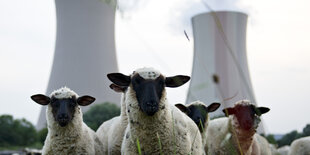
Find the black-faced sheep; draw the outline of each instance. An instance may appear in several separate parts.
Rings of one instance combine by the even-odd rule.
[[[80,106],[86,106],[90,104],[95,101],[95,98],[88,96],[83,96],[79,97],[75,92],[66,87],[63,87],[53,92],[48,96],[42,94],[38,94],[31,96],[32,100],[41,105],[47,105],[46,118],[47,118],[48,134],[43,147],[42,154],[45,155],[68,154],[97,154],[95,155],[103,154],[104,150],[100,141],[93,130],[91,129],[83,122],[82,113]]]
[[[206,132],[208,125],[208,123],[210,119],[208,113],[212,112],[216,110],[220,107],[220,103],[213,103],[208,106],[206,106],[203,102],[199,101],[195,101],[187,105],[179,104],[174,105],[178,108],[192,119],[199,128],[200,132],[202,136],[202,140],[204,148],[206,145]]]
[[[114,155],[121,154],[121,146],[124,135],[124,133],[128,123],[128,118],[126,112],[125,97],[125,93],[127,89],[127,87],[125,87],[119,86],[115,84],[111,84],[110,87],[112,89],[116,92],[118,92],[122,93],[121,102],[121,111],[120,116],[115,117],[109,120],[104,122],[97,130],[96,133],[101,141],[102,141],[104,149],[106,150],[105,154]]]
[[[129,123],[127,127],[122,145],[122,154],[132,155],[133,154],[138,154],[138,150],[143,154],[187,154],[191,153],[196,155],[203,154],[203,151],[200,132],[198,128],[192,120],[173,105],[169,104],[166,98],[166,91],[165,87],[179,87],[188,81],[190,77],[181,75],[172,77],[166,77],[156,70],[152,68],[143,68],[135,71],[129,76],[119,73],[114,73],[108,74],[108,78],[114,83],[120,86],[128,86],[128,89],[126,93],[126,100],[125,100],[128,119]]]
[[[260,151],[259,144],[254,136],[256,134],[256,130],[260,121],[259,116],[269,111],[269,108],[263,107],[257,107],[246,100],[242,100],[237,102],[234,107],[224,109],[223,111],[228,118],[220,118],[211,120],[207,129],[206,140],[207,138],[207,148],[206,152],[211,155],[223,154],[228,155],[236,154],[251,155],[259,155]]]

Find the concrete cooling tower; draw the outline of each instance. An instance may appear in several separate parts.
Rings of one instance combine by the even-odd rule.
[[[246,49],[246,38],[247,16],[246,14],[238,12],[230,12],[225,11],[221,12],[213,12],[200,14],[193,17],[192,22],[194,38],[194,56],[191,81],[190,84],[186,104],[196,100],[200,100],[207,104],[217,101],[222,103],[220,109],[210,115],[213,116],[223,115],[222,110],[224,108],[233,106],[236,101],[243,99],[247,99],[255,103],[256,103],[251,83],[248,67]],[[262,127],[260,127],[259,131],[263,131]]]
[[[108,73],[118,71],[115,49],[114,29],[115,17],[115,9],[102,1],[96,0],[55,0],[56,9],[57,25],[56,43],[53,63],[49,81],[46,93],[48,96],[52,91],[61,87],[66,86],[70,88],[80,95],[90,95],[96,98],[96,103],[111,102],[118,104],[120,103],[120,95],[112,91],[109,87],[110,82],[105,75]],[[46,119],[45,115],[46,107],[43,107],[40,114],[37,126],[37,129],[43,129],[46,125]],[[90,106],[82,107],[83,111],[87,110]]]

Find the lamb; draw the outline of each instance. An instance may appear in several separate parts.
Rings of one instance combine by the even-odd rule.
[[[144,154],[189,154],[189,153],[197,155],[203,154],[203,151],[200,132],[198,128],[193,121],[182,112],[174,106],[168,103],[166,96],[166,91],[165,87],[178,87],[189,81],[190,77],[180,75],[172,77],[165,77],[158,71],[152,68],[142,68],[135,71],[129,76],[119,73],[114,73],[108,74],[108,78],[114,83],[120,86],[127,86],[126,98],[125,100],[128,119],[129,123],[126,129],[124,138],[122,144],[122,154],[130,155],[139,153]]]
[[[86,106],[94,102],[95,98],[87,95],[79,97],[75,92],[66,87],[63,87],[59,89],[52,92],[50,96],[48,96],[41,94],[32,95],[31,98],[32,100],[41,105],[47,105],[47,109],[46,113],[48,132],[46,140],[45,140],[42,152],[43,155],[68,154],[97,154],[95,155],[103,154],[104,150],[100,141],[93,130],[91,129],[83,122],[82,113],[80,106]]]
[[[121,154],[121,146],[125,130],[127,126],[128,122],[128,118],[126,112],[125,97],[125,93],[127,89],[127,87],[122,87],[115,84],[111,84],[110,87],[112,89],[116,92],[120,92],[122,93],[121,102],[121,112],[120,116],[115,117],[105,122],[97,129],[96,133],[103,144],[103,148],[104,147],[106,152],[104,154],[114,155],[119,154]]]
[[[293,141],[290,148],[289,155],[309,155],[310,153],[310,136],[306,137],[305,137],[297,139]]]
[[[206,152],[211,155],[216,154],[228,154],[226,155],[238,154],[251,155],[249,154],[259,155],[260,151],[259,144],[254,136],[260,120],[259,116],[269,111],[271,109],[264,107],[257,107],[251,103],[247,100],[241,100],[236,103],[234,107],[224,109],[223,111],[228,118],[224,117],[225,118],[220,118],[213,120],[211,120],[207,129],[206,140],[207,138],[207,148]]]
[[[199,129],[202,136],[202,143],[205,148],[206,145],[206,133],[208,125],[208,124],[210,120],[208,113],[216,110],[220,107],[220,103],[213,103],[208,106],[206,106],[203,102],[199,101],[195,101],[187,105],[179,104],[174,105],[178,108],[192,119],[195,123]]]

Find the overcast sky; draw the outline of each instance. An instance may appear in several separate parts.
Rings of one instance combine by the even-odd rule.
[[[270,112],[264,116],[267,132],[272,133],[286,133],[296,129],[300,132],[305,125],[310,123],[310,97],[308,97],[310,90],[310,17],[310,0],[297,0],[293,1],[285,0],[251,0],[243,1],[227,0],[207,1],[216,10],[235,10],[249,13],[249,20],[247,34],[247,49],[250,74],[257,102],[261,106],[266,106],[271,108]],[[36,125],[41,107],[30,100],[30,95],[37,93],[45,93],[51,68],[55,42],[56,22],[54,1],[30,0],[0,0],[0,114],[10,114],[17,118],[25,118]],[[118,13],[116,19],[116,44],[119,67],[120,71],[129,74],[135,69],[144,66],[152,66],[160,70],[166,75],[184,74],[191,75],[193,50],[190,20],[189,18],[195,14],[207,11],[199,0],[154,0],[147,3],[138,4],[140,6],[121,15]],[[178,89],[169,89],[168,98],[171,103],[185,102],[188,84]],[[183,30],[188,31],[191,41],[189,42],[184,35]]]

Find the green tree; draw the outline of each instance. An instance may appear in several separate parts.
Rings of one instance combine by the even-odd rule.
[[[27,146],[32,144],[36,142],[37,138],[36,131],[34,127],[30,122],[25,119],[16,119],[15,121],[11,115],[3,115],[1,116],[0,117],[0,146]]]
[[[90,108],[83,116],[84,122],[91,128],[96,131],[101,124],[107,120],[108,120],[116,116],[119,116],[120,114],[120,108],[114,104],[106,102],[107,103],[99,104],[95,105]]]
[[[310,124],[307,124],[303,129],[303,134],[302,132],[303,137],[310,136]]]
[[[293,141],[296,139],[300,138],[302,135],[295,130],[285,135],[279,140],[278,141],[278,146],[281,147],[285,145],[290,145],[292,142]]]
[[[13,135],[11,131],[12,130],[13,122],[14,124],[13,117],[10,115],[3,115],[1,116],[0,117],[0,146],[6,146],[10,145],[11,142],[14,137],[14,133]]]
[[[261,136],[264,136],[270,144],[277,144],[277,141],[275,139],[273,134],[268,134],[267,136],[263,135]]]
[[[36,142],[37,138],[37,134],[35,129],[33,125],[28,121],[25,119],[16,119],[14,122],[14,126],[17,136],[18,134],[18,139],[22,140],[18,143],[21,146],[27,146],[32,144]]]
[[[41,142],[39,143],[43,145],[47,135],[48,131],[48,129],[46,128],[45,128],[41,129],[41,130],[37,132],[38,138],[38,142]]]

